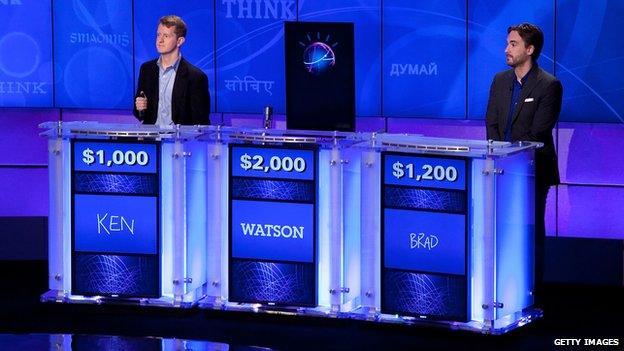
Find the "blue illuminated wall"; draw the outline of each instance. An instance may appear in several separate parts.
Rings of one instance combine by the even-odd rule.
[[[352,21],[355,27],[356,89],[356,115],[361,116],[421,117],[441,119],[483,119],[490,84],[495,72],[506,69],[504,53],[506,30],[509,25],[529,20],[543,28],[546,40],[539,64],[562,80],[564,89],[563,121],[622,123],[624,113],[624,70],[618,69],[624,62],[624,43],[618,39],[619,20],[624,14],[624,2],[606,0],[589,2],[577,0],[502,2],[491,0],[464,1],[352,0],[329,1],[282,0],[278,1],[200,0],[177,2],[138,0],[112,0],[96,2],[83,0],[60,0],[52,2],[8,1],[1,3],[0,20],[7,25],[0,29],[0,107],[55,107],[119,109],[129,110],[140,64],[156,57],[154,39],[157,20],[162,15],[174,13],[183,17],[189,26],[188,40],[182,48],[183,55],[209,75],[212,112],[260,114],[264,106],[271,105],[279,115],[285,112],[283,21]]]
[[[566,121],[623,123],[624,119],[624,49],[621,20],[624,13],[624,1],[598,1],[558,0],[557,5],[557,63],[556,72],[564,87],[564,99],[561,120]]]
[[[0,56],[0,107],[52,107],[53,92],[52,81],[52,43],[51,20],[51,3],[47,1],[19,1],[12,5],[8,0],[0,4]]]
[[[383,82],[384,114],[399,116],[411,116],[424,117],[433,115],[442,118],[464,118],[466,102],[466,60],[465,53],[466,31],[466,2],[458,0],[448,1],[430,1],[390,0],[383,3]]]
[[[85,0],[54,0],[54,20],[55,100],[55,107],[112,108],[127,109],[132,106],[133,75],[132,62],[133,48],[132,25],[132,4],[130,0],[111,0],[104,2],[96,2]]]
[[[493,0],[412,1],[402,0],[306,0],[254,1],[247,7],[237,0],[191,0],[187,1],[109,0],[103,1],[69,0],[44,1],[0,0],[0,123],[11,137],[0,141],[1,192],[8,200],[0,210],[0,216],[46,216],[46,212],[47,154],[46,141],[38,136],[37,123],[53,120],[94,120],[108,122],[133,122],[130,110],[140,63],[156,57],[153,38],[158,17],[172,12],[181,15],[189,25],[189,37],[181,53],[209,76],[213,121],[257,126],[262,106],[273,105],[277,114],[284,112],[283,22],[287,20],[312,21],[353,21],[355,30],[356,90],[356,112],[359,117],[378,117],[379,124],[366,124],[374,118],[358,118],[358,128],[477,139],[485,138],[483,119],[489,86],[494,73],[503,69],[506,27],[522,21],[532,21],[543,28],[546,41],[539,64],[560,79],[564,85],[563,108],[555,134],[563,184],[549,194],[548,235],[618,239],[624,238],[624,165],[622,161],[624,102],[624,43],[621,39],[621,20],[624,16],[624,2],[616,0],[497,1]]]
[[[272,105],[276,113],[285,113],[284,42],[283,22],[296,20],[297,13],[296,0],[268,2],[247,2],[231,0],[216,1],[216,29],[218,34],[216,40],[216,52],[217,74],[215,85],[217,86],[217,107],[223,111],[261,113],[264,105]]]

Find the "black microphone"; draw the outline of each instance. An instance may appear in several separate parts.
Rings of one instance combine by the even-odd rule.
[[[138,111],[139,118],[142,122],[144,120],[145,110],[136,110]],[[147,99],[146,95],[145,95],[144,91],[140,91],[139,96],[140,97]]]
[[[272,116],[273,110],[272,106],[265,106],[263,111],[264,113],[264,129],[270,129],[272,126]]]

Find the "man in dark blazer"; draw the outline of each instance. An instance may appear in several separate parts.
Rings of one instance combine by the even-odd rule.
[[[544,220],[546,201],[550,186],[558,184],[560,180],[556,152],[552,132],[560,113],[562,101],[562,86],[559,80],[539,67],[537,61],[543,46],[544,39],[542,31],[537,26],[527,23],[508,27],[507,45],[505,50],[506,62],[511,68],[496,75],[491,86],[486,115],[487,138],[500,141],[532,141],[544,143],[544,147],[535,151],[535,271],[536,297],[541,298],[544,256],[545,224]]]
[[[141,121],[146,124],[168,125],[172,124],[195,125],[209,125],[210,100],[207,77],[204,72],[191,64],[180,55],[180,47],[185,41],[187,29],[186,25],[180,17],[172,15],[162,17],[159,21],[157,32],[156,45],[160,58],[143,63],[140,69],[138,86],[135,98],[134,115]]]

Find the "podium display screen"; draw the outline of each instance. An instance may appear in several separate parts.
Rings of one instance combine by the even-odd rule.
[[[160,297],[160,275],[159,174],[160,156],[158,143],[131,141],[74,140],[72,146],[72,294],[90,296],[149,297]]]
[[[236,145],[230,145],[230,170],[229,189],[230,193],[229,252],[229,300],[234,302],[267,303],[282,305],[316,306],[316,196],[317,190],[316,175],[317,149]]]
[[[468,316],[467,275],[468,184],[469,175],[468,160],[463,158],[441,157],[394,153],[382,153],[382,187],[382,251],[381,284],[382,290],[381,307],[382,313],[396,314],[436,319],[466,321]]]

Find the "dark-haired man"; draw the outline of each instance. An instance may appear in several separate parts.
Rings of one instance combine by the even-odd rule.
[[[545,208],[549,187],[560,183],[556,152],[552,134],[553,129],[558,119],[562,102],[562,86],[559,80],[539,67],[537,61],[544,43],[544,36],[539,27],[528,23],[509,27],[507,31],[506,62],[512,69],[497,73],[491,85],[486,115],[487,138],[502,141],[534,141],[543,143],[545,147],[535,150],[535,273],[536,297],[540,299],[543,274],[545,229]]]
[[[154,124],[164,126],[173,124],[194,125],[205,125],[209,124],[210,99],[208,87],[208,79],[204,72],[191,64],[181,56],[180,48],[186,40],[187,26],[180,17],[173,15],[160,17],[156,39],[156,47],[160,58],[143,63],[140,69],[137,91],[135,97],[134,115],[145,124]]]

